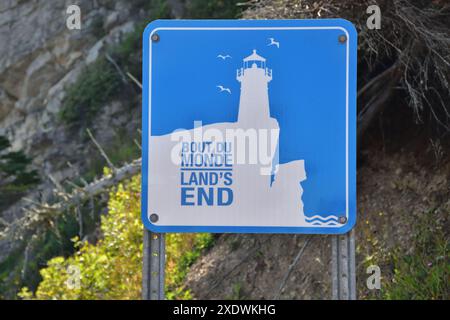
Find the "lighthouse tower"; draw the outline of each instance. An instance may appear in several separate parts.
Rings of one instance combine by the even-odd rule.
[[[278,154],[276,151],[279,135],[279,127],[276,119],[270,117],[270,112],[268,88],[268,84],[272,79],[272,70],[266,67],[266,59],[257,54],[255,49],[251,55],[243,59],[243,67],[237,70],[237,80],[241,83],[241,87],[237,127],[245,130],[254,129],[256,139],[250,140],[248,144],[244,143],[245,149],[239,149],[236,153],[237,157],[244,154],[246,159],[254,159],[259,157],[263,154],[267,156],[264,160],[261,159],[256,163],[251,160],[249,162],[257,165],[246,167],[243,174],[236,169],[234,174],[236,182],[240,178],[244,180],[248,178],[252,181],[250,177],[256,175],[271,175],[275,169],[274,164],[278,163]],[[269,179],[265,182],[270,183]]]
[[[241,88],[239,108],[238,121],[239,124],[244,127],[248,127],[259,128],[270,127],[270,112],[268,94],[268,84],[272,79],[272,70],[266,67],[266,59],[257,54],[256,50],[253,50],[253,53],[249,56],[243,59],[243,67],[237,70],[237,79],[241,84]]]

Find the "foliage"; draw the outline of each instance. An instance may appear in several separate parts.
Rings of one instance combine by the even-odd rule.
[[[378,265],[381,269],[381,290],[370,290],[366,291],[366,287],[362,288],[362,299],[382,299],[401,300],[450,299],[450,290],[448,281],[450,274],[450,267],[448,253],[449,243],[448,230],[445,213],[430,210],[421,214],[412,229],[412,238],[410,242],[411,249],[407,252],[399,246],[393,249],[388,249],[379,242],[371,230],[367,230],[363,236],[366,240],[366,246],[371,248],[373,253],[364,259],[364,269],[371,265]],[[368,227],[363,226],[363,230]]]
[[[118,64],[125,72],[129,72],[138,79],[141,79],[142,75],[141,60],[142,62],[142,34],[148,22],[157,19],[171,19],[171,12],[166,0],[152,0],[154,1],[146,2],[145,11],[149,12],[148,20],[137,24],[133,31],[125,35],[124,39],[116,46],[110,49],[111,56],[116,60]]]
[[[167,1],[168,0],[153,0],[149,2],[148,3],[148,11],[150,14],[149,16],[150,20],[161,19],[168,19],[172,18],[171,16],[171,12],[170,7]]]
[[[104,237],[95,244],[82,242],[77,238],[73,239],[77,252],[72,256],[65,258],[60,256],[52,259],[47,263],[47,267],[41,270],[42,281],[34,294],[27,288],[23,288],[18,297],[26,299],[139,299],[141,294],[142,250],[143,233],[140,212],[140,176],[136,176],[126,184],[120,184],[115,191],[111,191],[108,206],[108,214],[102,217],[101,230]],[[180,286],[185,276],[189,265],[199,256],[201,251],[210,245],[212,236],[203,234],[169,234],[166,239],[167,245],[167,294],[169,298],[189,298],[189,293]]]
[[[119,74],[112,64],[104,57],[100,58],[85,68],[75,83],[67,88],[60,114],[60,119],[68,124],[89,125],[105,103],[117,98],[124,88]],[[0,276],[2,280],[12,276],[18,286],[22,286],[25,282],[33,291],[41,279],[37,270],[50,258],[59,255],[66,256],[74,252],[73,243],[67,240],[76,236],[79,230],[78,223],[73,212],[65,212],[61,218],[54,222],[54,227],[39,238],[32,247],[37,249],[32,260],[28,262],[25,275],[20,275],[23,264],[23,248],[19,249],[17,255],[13,255],[1,266],[3,271]],[[129,72],[139,79],[141,75],[141,59],[142,43],[141,38],[145,23],[139,23],[133,32],[126,34],[121,42],[114,46],[106,49],[124,72]],[[112,142],[105,147],[106,152],[113,163],[118,164],[130,161],[139,157],[140,151],[129,135],[119,128]],[[170,18],[170,11],[165,0],[157,0],[153,1],[137,1],[132,4],[149,13],[148,18],[152,20],[158,18]],[[90,168],[77,183],[82,185],[81,180],[91,181],[102,172],[105,162],[102,157],[93,156],[89,164]],[[85,234],[91,232],[98,222],[98,215],[86,214],[88,210],[98,211],[99,201],[93,200],[94,209],[84,206],[80,208],[83,216],[83,225]],[[98,38],[105,36],[102,17],[96,17],[91,26],[91,33]],[[0,292],[4,291],[0,287]]]
[[[111,64],[105,58],[101,58],[85,68],[75,83],[68,88],[59,117],[66,123],[83,122],[89,123],[91,119],[95,116],[103,104],[110,100],[116,93],[120,83],[119,77]]]
[[[399,77],[398,81],[391,85],[387,81],[385,85],[395,86],[395,96],[405,100],[412,109],[416,115],[416,120],[420,122],[429,118],[432,123],[433,131],[441,131],[444,136],[450,129],[450,115],[448,101],[450,97],[450,77],[448,71],[450,63],[450,49],[448,37],[448,23],[450,15],[450,7],[448,1],[428,0],[419,1],[403,0],[382,1],[362,0],[259,0],[250,2],[250,9],[243,14],[245,19],[315,19],[339,17],[351,21],[358,31],[358,87],[362,88],[378,75],[392,66],[396,69],[394,80]],[[366,11],[367,7],[378,3],[382,14],[380,30],[372,30],[367,27],[367,20],[370,15]],[[364,94],[359,99],[372,101],[371,97]],[[374,92],[380,93],[388,89],[381,89]],[[361,108],[366,104],[358,103]]]
[[[135,141],[141,140],[139,132],[129,134],[124,128],[119,128],[114,131],[114,135],[109,144],[103,148],[111,161],[115,166],[119,166],[137,159],[141,156],[141,151]],[[97,177],[102,174],[104,166],[107,166],[106,160],[97,152],[88,159],[89,163],[89,169],[83,173],[82,178],[88,182],[92,182]],[[76,182],[80,185],[83,185],[81,180]]]
[[[238,18],[241,13],[243,9],[243,6],[238,6],[238,4],[244,2],[240,0],[193,0],[188,3],[187,8],[187,12],[186,17],[193,19],[231,19]]]
[[[27,191],[39,182],[38,174],[36,170],[29,169],[32,160],[26,156],[22,151],[9,151],[11,146],[9,141],[5,136],[0,136],[0,209],[1,209],[11,204],[17,200]]]
[[[230,300],[244,300],[245,298],[244,294],[243,293],[243,285],[241,282],[237,282],[232,285],[232,293],[225,299]]]
[[[56,256],[65,256],[73,254],[75,250],[71,239],[79,234],[79,223],[72,209],[63,213],[53,222],[51,227],[42,234],[36,235],[27,243],[23,243],[3,261],[0,264],[0,298],[13,297],[18,293],[14,291],[26,284],[31,290],[35,290],[42,279],[39,273],[40,269],[45,266],[48,260]],[[90,215],[90,208],[81,207],[80,210],[83,217],[83,227],[85,233],[92,233],[99,217]],[[95,209],[100,205],[94,202]],[[30,256],[25,258],[27,250]]]
[[[166,280],[167,287],[166,290],[166,296],[168,300],[179,299],[190,299],[191,297],[189,291],[184,289],[182,285],[190,266],[195,262],[204,250],[209,248],[213,243],[213,236],[210,234],[198,234],[194,236],[192,235],[169,233],[171,234],[167,234],[167,252],[170,252],[171,254],[167,262],[166,273],[167,271]]]
[[[34,291],[42,279],[39,271],[47,262],[51,258],[57,256],[67,256],[74,253],[73,243],[69,240],[78,235],[80,231],[80,227],[79,222],[73,209],[64,212],[53,220],[51,227],[38,236],[34,237],[33,241],[29,241],[27,245],[23,243],[0,264],[0,298],[5,297],[12,297],[16,296],[15,290],[25,285]],[[112,162],[117,165],[134,160],[140,156],[140,150],[137,145],[133,142],[134,137],[130,136],[122,129],[118,129],[112,141],[105,150]],[[100,212],[106,203],[100,198],[96,198],[82,205],[78,208],[82,217],[83,227],[83,236],[88,234],[91,239],[91,235],[100,223]],[[91,182],[102,173],[103,168],[106,164],[104,158],[99,155],[93,155],[89,160],[89,170],[85,172],[79,180],[75,179],[74,183],[78,185],[83,185],[84,180]],[[24,260],[24,253],[27,246],[30,253],[30,259]]]
[[[22,261],[23,257],[22,253],[24,249],[24,246],[22,246],[16,250],[15,250],[8,255],[0,264],[0,300],[6,299],[11,296],[15,295],[15,292],[11,292],[11,286],[19,287],[21,279],[20,268],[18,268],[19,262]],[[22,264],[20,262],[20,267]]]
[[[115,67],[103,57],[86,66],[76,82],[67,88],[66,95],[60,113],[61,120],[67,124],[85,124],[89,125],[104,104],[117,97],[119,92],[123,91],[124,85]],[[120,43],[106,50],[124,73],[128,72],[138,79],[142,76],[141,70],[142,34],[148,21],[159,19],[170,19],[171,15],[168,3],[164,0],[156,0],[150,2],[144,9],[148,14],[148,20],[137,24],[134,31],[128,33]],[[195,0],[188,5],[187,12],[187,17],[194,18],[235,18],[242,11],[241,7],[235,5],[240,1],[234,0],[230,1],[218,0],[211,1]]]
[[[384,298],[389,299],[409,300],[414,299],[424,300],[425,299],[444,299],[446,300],[450,298],[450,289],[448,281],[450,277],[450,267],[448,254],[449,246],[448,236],[444,227],[436,226],[432,212],[426,214],[415,235],[415,245],[414,252],[410,254],[404,255],[397,253],[393,255],[394,275],[392,281],[387,283],[385,288],[382,292]]]
[[[67,88],[66,94],[60,114],[60,118],[67,124],[77,123],[80,124],[89,124],[104,104],[117,97],[119,92],[124,89],[124,85],[117,70],[105,57],[100,57],[99,59],[87,66],[85,68],[75,83]],[[128,33],[120,43],[112,47],[106,49],[124,73],[129,72],[139,80],[141,77],[141,71],[142,33],[145,27],[145,23],[139,23],[132,32]],[[152,20],[160,18],[170,18],[170,11],[166,1],[161,0],[152,1],[143,9],[149,12],[148,19]],[[99,36],[101,34],[93,34]]]

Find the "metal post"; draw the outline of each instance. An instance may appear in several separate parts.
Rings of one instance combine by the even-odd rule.
[[[332,294],[333,300],[356,300],[356,284],[355,261],[355,245],[354,232],[353,230],[348,233],[341,235],[332,236]]]
[[[164,300],[165,258],[165,239],[164,234],[154,233],[144,229],[143,265],[143,273],[142,296],[142,300]]]

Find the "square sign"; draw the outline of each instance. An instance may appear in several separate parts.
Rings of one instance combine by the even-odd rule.
[[[143,36],[143,99],[142,218],[146,227],[155,232],[300,233],[323,234],[345,233],[354,226],[356,218],[356,80],[357,34],[352,23],[341,19],[325,20],[189,20],[159,20],[148,24]]]

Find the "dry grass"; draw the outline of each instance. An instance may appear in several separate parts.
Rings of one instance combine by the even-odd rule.
[[[396,94],[406,94],[406,101],[414,110],[417,121],[422,121],[423,114],[431,114],[431,118],[436,122],[448,133],[450,129],[450,107],[448,102],[450,97],[449,83],[450,49],[450,25],[450,4],[446,1],[437,0],[431,1],[414,1],[414,4],[407,0],[380,1],[354,0],[330,0],[326,1],[308,0],[253,0],[246,3],[250,8],[244,13],[243,17],[249,19],[285,19],[344,18],[355,24],[359,34],[359,84],[360,88],[364,87],[373,77],[385,70],[395,63],[399,65],[399,81],[393,85],[403,90],[396,90]],[[366,12],[367,6],[378,3],[381,9],[382,22],[380,30],[369,30],[365,24],[369,16]]]

